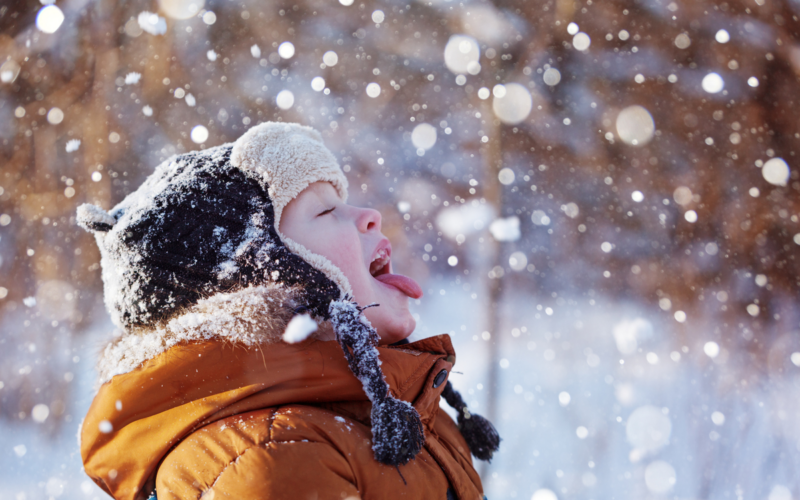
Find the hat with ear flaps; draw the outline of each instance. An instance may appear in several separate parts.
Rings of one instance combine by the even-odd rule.
[[[298,310],[306,310],[319,319],[330,321],[352,372],[360,380],[372,405],[371,418],[375,459],[387,465],[403,465],[416,456],[426,440],[419,415],[410,403],[392,397],[381,370],[377,347],[379,336],[352,297],[351,286],[342,271],[325,257],[312,252],[278,231],[281,215],[288,203],[313,182],[329,181],[346,202],[348,181],[316,130],[296,124],[267,122],[255,126],[233,143],[178,155],[160,164],[145,182],[109,212],[88,203],[78,207],[77,224],[94,234],[100,250],[106,307],[116,325],[127,332],[161,323],[207,296],[250,286],[270,283],[300,289]],[[474,455],[487,461],[496,450],[500,439],[489,421],[468,412],[458,396],[459,425]],[[447,394],[456,393],[448,383]]]

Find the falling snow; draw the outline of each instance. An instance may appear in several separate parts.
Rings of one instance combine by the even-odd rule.
[[[797,392],[800,363],[798,311],[800,222],[796,84],[796,6],[761,0],[727,2],[556,3],[462,4],[447,2],[363,6],[350,0],[308,6],[241,5],[165,0],[139,7],[46,1],[8,4],[18,28],[7,33],[11,48],[0,63],[0,142],[7,149],[0,186],[0,320],[4,332],[0,378],[4,498],[102,498],[102,491],[83,475],[73,436],[91,398],[97,349],[115,335],[103,309],[96,246],[75,228],[76,207],[87,200],[109,209],[171,155],[233,141],[253,125],[266,120],[297,121],[318,128],[349,178],[351,202],[381,211],[383,232],[393,241],[393,268],[419,279],[426,296],[409,302],[417,324],[412,340],[448,332],[459,356],[453,382],[474,410],[491,414],[504,440],[493,462],[480,469],[488,498],[551,500],[607,498],[711,498],[796,500],[800,485],[791,464],[800,461]],[[285,332],[289,341],[303,341],[318,325],[300,314]],[[101,368],[106,377],[128,363],[124,351]],[[158,353],[165,345],[143,336],[143,349]],[[237,270],[223,261],[217,271],[225,276]],[[117,432],[107,420],[97,430]]]
[[[126,85],[133,85],[139,83],[140,77],[141,79],[141,74],[136,72],[130,72],[125,76],[125,80],[124,80]]]
[[[74,152],[78,150],[80,146],[81,142],[79,139],[70,139],[66,144],[65,148],[66,152]]]

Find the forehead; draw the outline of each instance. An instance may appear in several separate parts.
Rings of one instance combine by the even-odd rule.
[[[303,205],[313,203],[317,201],[325,201],[333,199],[331,198],[340,199],[337,191],[335,188],[330,182],[324,181],[318,181],[309,185],[302,191],[298,195],[290,204],[298,204]]]
[[[327,198],[331,196],[338,198],[339,197],[338,192],[332,184],[326,181],[318,181],[308,185],[298,196],[298,198],[302,196],[314,195]]]

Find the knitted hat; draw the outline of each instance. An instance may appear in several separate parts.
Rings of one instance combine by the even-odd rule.
[[[158,166],[145,182],[109,212],[88,203],[78,207],[77,224],[94,234],[100,250],[105,303],[114,323],[124,331],[146,328],[164,321],[204,297],[252,285],[271,283],[301,289],[298,312],[308,312],[331,323],[353,373],[361,381],[372,406],[373,451],[377,460],[388,465],[404,464],[419,452],[425,440],[419,414],[409,403],[393,398],[381,370],[377,352],[378,334],[361,312],[365,309],[352,300],[352,290],[344,273],[325,257],[311,251],[277,231],[286,205],[314,181],[329,181],[346,202],[348,183],[332,154],[324,146],[319,132],[297,124],[266,122],[253,127],[234,143],[174,156]],[[490,423],[476,415],[470,415],[461,401],[458,420],[472,451],[478,458],[489,459],[500,440]],[[471,426],[463,425],[464,416],[470,422]],[[448,384],[447,395],[454,391]]]

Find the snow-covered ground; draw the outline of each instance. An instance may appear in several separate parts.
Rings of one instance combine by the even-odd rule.
[[[0,500],[32,500],[56,498],[62,499],[100,500],[110,498],[83,473],[77,438],[78,428],[91,403],[96,375],[94,368],[99,345],[112,330],[112,323],[108,320],[95,326],[81,338],[74,359],[79,360],[74,369],[73,387],[64,412],[72,416],[54,431],[50,432],[42,425],[27,419],[22,423],[0,420]]]
[[[700,318],[681,325],[662,311],[586,297],[572,299],[505,294],[501,329],[484,340],[481,296],[473,299],[458,286],[427,286],[425,300],[416,310],[420,319],[415,337],[447,332],[452,334],[458,357],[452,381],[475,411],[484,414],[488,390],[496,391],[498,406],[494,422],[504,439],[494,461],[483,470],[486,492],[489,499],[518,498],[545,500],[556,498],[607,499],[675,498],[682,499],[753,499],[788,500],[800,497],[800,433],[797,395],[800,388],[800,369],[785,355],[781,368],[749,366],[718,347],[707,334],[714,330]],[[488,343],[499,339],[499,374],[497,388],[487,387]],[[684,338],[683,344],[670,340]]]
[[[543,297],[506,293],[503,302],[501,331],[484,334],[485,306],[480,290],[467,291],[450,280],[428,281],[421,304],[413,306],[420,321],[412,340],[442,333],[451,334],[459,357],[451,380],[475,412],[486,414],[487,393],[495,391],[498,404],[494,421],[503,438],[500,450],[490,465],[479,464],[489,499],[639,499],[644,498],[789,500],[800,497],[800,430],[796,395],[800,389],[800,369],[787,358],[781,366],[754,366],[709,342],[710,325],[697,318],[680,325],[659,309],[647,310],[637,304],[606,301],[603,297]],[[71,499],[107,498],[82,472],[76,439],[77,427],[91,400],[96,347],[111,325],[101,324],[85,335],[68,412],[76,417],[52,435],[41,432],[42,426],[29,421],[13,425],[3,420],[0,438],[0,500]],[[498,387],[488,387],[489,343],[498,344]]]

